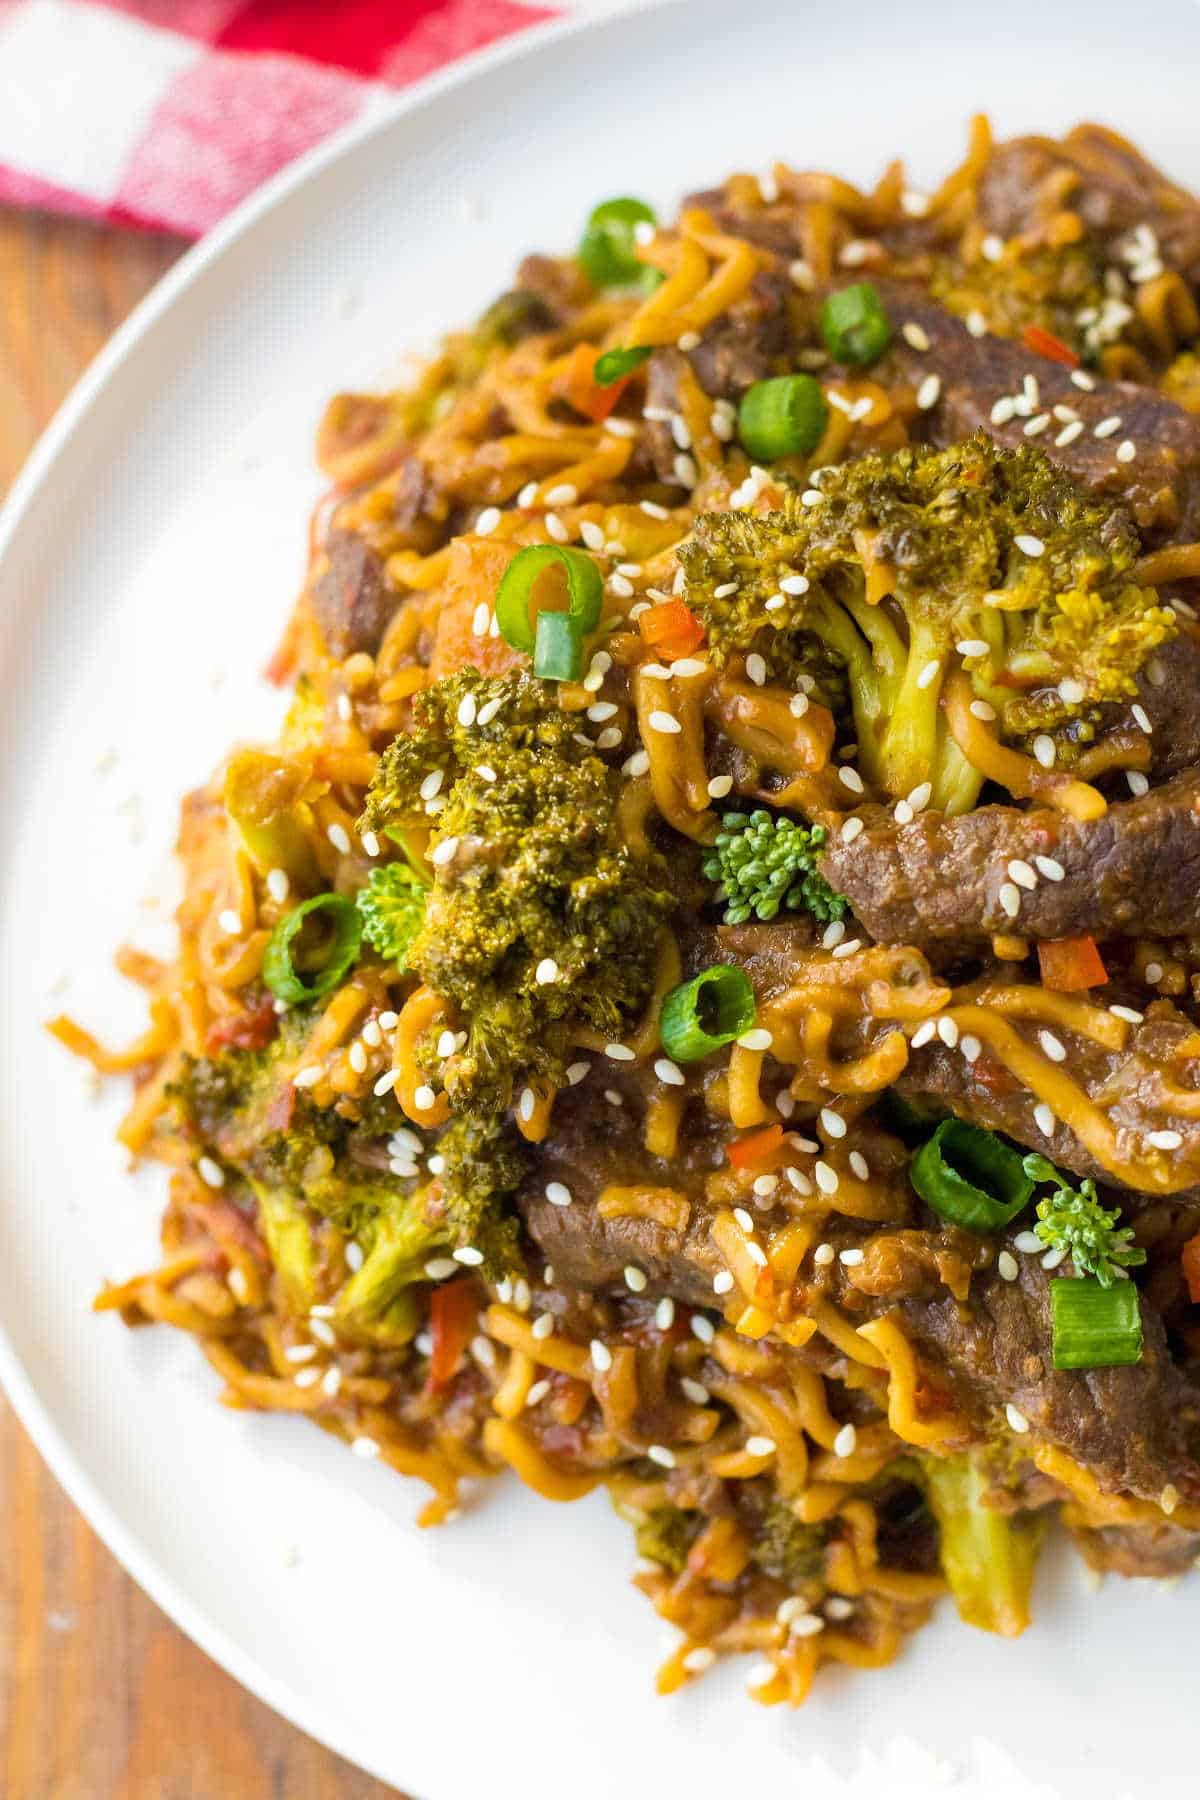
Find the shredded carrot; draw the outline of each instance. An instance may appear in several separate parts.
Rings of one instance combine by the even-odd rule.
[[[585,342],[578,344],[564,361],[552,384],[552,391],[567,402],[574,410],[595,422],[600,423],[611,414],[630,379],[627,375],[603,387],[595,380],[594,367],[599,352],[595,346]]]
[[[430,1332],[432,1347],[428,1384],[431,1391],[436,1391],[446,1386],[456,1373],[467,1345],[473,1334],[478,1304],[478,1295],[474,1281],[469,1277],[462,1277],[435,1288],[430,1296]]]
[[[700,646],[705,636],[704,627],[682,600],[676,598],[653,606],[639,616],[639,628],[645,642],[653,648],[678,656],[684,655]]]
[[[1035,353],[1071,368],[1079,366],[1080,357],[1071,347],[1038,325],[1030,323],[1023,328],[1022,337],[1026,347]]]
[[[732,1167],[740,1170],[762,1165],[782,1148],[784,1135],[782,1125],[773,1124],[729,1144],[727,1148],[728,1161]]]
[[[1108,981],[1107,970],[1094,939],[1090,935],[1038,943],[1038,954],[1043,988],[1054,992],[1068,993],[1103,985]]]

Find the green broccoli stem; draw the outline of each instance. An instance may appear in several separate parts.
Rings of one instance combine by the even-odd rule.
[[[363,1263],[338,1295],[334,1314],[340,1327],[381,1343],[400,1344],[409,1341],[417,1329],[420,1315],[412,1285],[422,1280],[425,1262],[436,1249],[445,1245],[446,1237],[426,1223],[422,1195],[414,1192],[396,1213],[379,1217],[373,1243]]]
[[[968,1455],[946,1457],[923,1455],[918,1458],[927,1498],[940,1530],[940,1554],[944,1574],[963,1622],[1008,1637],[1019,1636],[1030,1622],[1030,1600],[1033,1578],[1045,1528],[1041,1514],[1009,1514],[986,1504],[987,1476],[978,1458]]]
[[[895,704],[878,748],[876,769],[867,771],[890,794],[901,799],[919,785],[933,779],[937,760],[939,729],[939,704],[949,643],[945,626],[913,615],[910,619],[910,637],[906,662]],[[860,744],[860,765],[864,761]]]

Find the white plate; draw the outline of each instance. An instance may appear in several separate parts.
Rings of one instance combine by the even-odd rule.
[[[109,951],[134,921],[151,932],[179,797],[238,736],[269,728],[280,702],[256,680],[301,576],[306,510],[319,488],[308,445],[326,394],[394,373],[400,352],[469,317],[501,287],[524,248],[568,245],[597,197],[634,190],[668,207],[686,189],[780,156],[869,180],[900,149],[922,182],[958,157],[968,114],[982,104],[1005,134],[1097,117],[1125,129],[1184,179],[1200,183],[1195,127],[1196,16],[1190,5],[1066,4],[754,5],[701,0],[510,45],[408,97],[393,117],[310,159],[184,261],[103,356],[33,459],[0,528],[0,644],[8,693],[0,819],[4,988],[0,1037],[0,1365],[11,1396],[61,1480],[139,1581],[220,1663],[297,1723],[378,1774],[431,1800],[477,1800],[481,1793],[590,1800],[764,1788],[813,1797],[918,1793],[957,1773],[961,1795],[1148,1796],[1195,1763],[1200,1734],[1181,1676],[1200,1616],[1196,1593],[1114,1582],[1094,1597],[1061,1558],[1039,1580],[1037,1624],[1016,1647],[964,1629],[945,1612],[889,1672],[822,1679],[801,1715],[765,1714],[743,1698],[744,1668],[726,1669],[668,1702],[651,1693],[661,1627],[627,1581],[632,1545],[601,1497],[562,1511],[500,1484],[458,1526],[427,1535],[412,1526],[420,1492],[297,1421],[226,1413],[192,1343],[163,1329],[132,1334],[86,1310],[98,1282],[154,1255],[160,1178],[126,1179],[111,1141],[118,1096],[89,1104],[80,1072],[40,1029],[61,1004],[116,1037],[138,1025],[138,1005],[109,971]]]

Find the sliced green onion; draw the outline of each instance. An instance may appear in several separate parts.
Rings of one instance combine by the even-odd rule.
[[[772,462],[784,456],[808,452],[817,446],[825,429],[828,407],[819,383],[809,374],[797,373],[755,382],[742,397],[738,418],[739,436],[742,446],[752,458],[761,463]]]
[[[337,987],[359,956],[361,944],[361,917],[353,901],[331,892],[315,896],[300,904],[276,925],[265,948],[262,964],[263,980],[277,998],[291,1005],[319,997]],[[305,973],[298,968],[292,945],[308,920],[323,915],[329,929],[328,939],[319,951],[300,955]]]
[[[930,1208],[951,1223],[980,1233],[1002,1228],[1028,1204],[1035,1184],[1024,1169],[1021,1156],[993,1133],[952,1118],[944,1120],[913,1158],[909,1170],[912,1186]]]
[[[639,278],[644,266],[636,256],[636,227],[642,223],[656,224],[656,214],[646,203],[635,198],[619,197],[602,202],[591,212],[578,249],[578,259],[590,281],[598,288],[630,284]]]
[[[608,386],[622,379],[644,363],[652,353],[652,346],[639,346],[630,348],[618,347],[601,354],[596,360],[593,367],[593,376],[599,386]]]
[[[664,1051],[678,1062],[696,1061],[736,1039],[753,1025],[757,1010],[749,977],[739,968],[719,964],[708,967],[690,981],[671,989],[663,999],[660,1016],[660,1037]]]
[[[886,348],[891,338],[891,329],[879,295],[870,283],[862,281],[829,296],[822,307],[821,318],[822,335],[830,355],[839,363],[859,365],[874,361]]]
[[[1090,1278],[1057,1278],[1050,1287],[1053,1323],[1053,1362],[1055,1369],[1079,1369],[1139,1363],[1144,1348],[1138,1292],[1132,1280],[1119,1281],[1107,1288]]]
[[[531,655],[535,649],[535,628],[530,611],[536,583],[549,567],[558,566],[565,572],[568,598],[568,614],[577,624],[581,637],[595,630],[600,620],[603,595],[603,580],[597,565],[586,552],[550,544],[529,546],[519,551],[506,568],[496,593],[495,610],[499,629],[508,644]]]
[[[533,666],[534,674],[541,679],[561,681],[578,680],[583,673],[583,634],[578,620],[569,613],[542,611],[538,613]]]

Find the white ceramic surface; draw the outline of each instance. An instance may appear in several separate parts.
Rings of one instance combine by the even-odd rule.
[[[5,672],[0,1068],[0,1363],[8,1390],[63,1482],[137,1578],[206,1649],[280,1710],[366,1767],[429,1800],[709,1794],[751,1777],[777,1794],[829,1797],[924,1793],[944,1782],[972,1800],[1012,1794],[1102,1800],[1188,1790],[1200,1742],[1186,1671],[1200,1593],[1113,1582],[1094,1596],[1060,1557],[1039,1578],[1037,1624],[1017,1647],[963,1629],[945,1612],[888,1673],[823,1679],[802,1715],[765,1714],[743,1698],[743,1668],[726,1669],[667,1703],[651,1693],[662,1629],[628,1582],[629,1537],[600,1498],[561,1510],[499,1485],[459,1525],[431,1535],[413,1528],[419,1491],[295,1421],[229,1414],[213,1404],[217,1384],[189,1342],[165,1330],[130,1334],[87,1311],[96,1284],[153,1256],[161,1180],[128,1181],[110,1138],[121,1098],[89,1099],[80,1071],[40,1030],[61,1004],[116,1037],[138,1025],[138,1005],[109,970],[109,951],[133,923],[145,942],[161,931],[177,799],[236,738],[269,728],[281,704],[257,679],[301,576],[306,510],[319,488],[308,446],[325,395],[394,374],[402,352],[471,314],[502,286],[522,249],[570,244],[589,205],[609,192],[640,191],[662,204],[736,166],[764,167],[774,155],[868,179],[901,147],[920,183],[957,158],[969,113],[982,104],[1005,134],[1096,116],[1128,131],[1180,176],[1198,184],[1196,15],[1190,5],[1033,4],[792,5],[692,1],[506,46],[403,100],[395,115],[306,161],[187,259],[105,353],[35,456],[0,524],[0,651]]]

